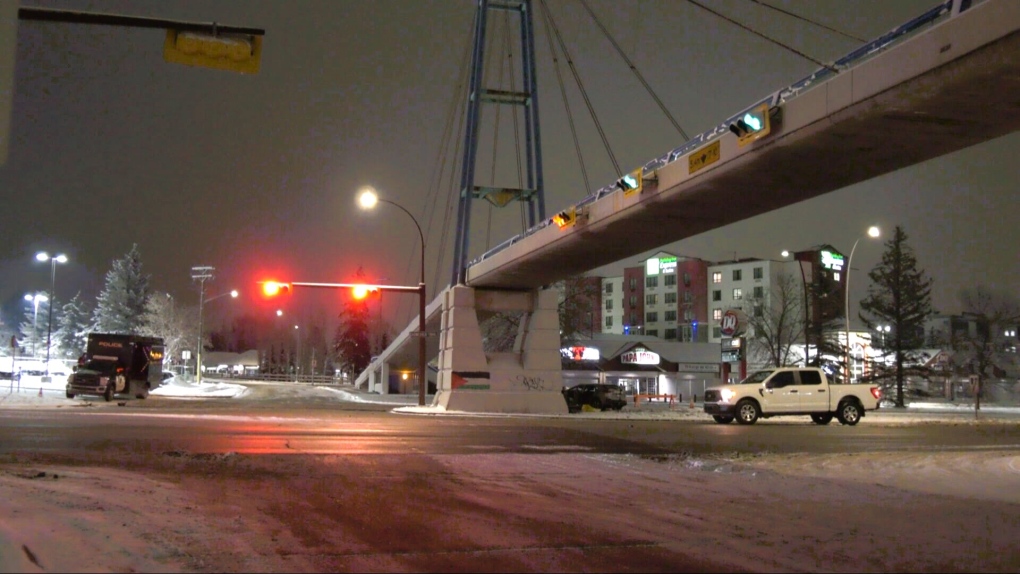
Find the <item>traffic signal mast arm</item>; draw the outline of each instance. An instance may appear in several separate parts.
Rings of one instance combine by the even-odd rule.
[[[352,289],[361,288],[369,290],[374,290],[395,292],[418,293],[422,286],[409,286],[379,285],[359,283],[327,283],[305,282],[265,282],[266,283],[275,283],[281,286],[286,285],[294,287],[301,287],[341,289]]]

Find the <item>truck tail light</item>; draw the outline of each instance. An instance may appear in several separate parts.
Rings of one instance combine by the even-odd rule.
[[[880,400],[882,397],[882,392],[880,387],[871,387],[870,391],[873,396],[876,400]]]

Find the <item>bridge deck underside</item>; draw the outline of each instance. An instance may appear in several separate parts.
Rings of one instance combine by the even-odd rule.
[[[468,271],[469,286],[532,289],[677,241],[802,201],[1020,130],[1020,33],[1014,33],[971,53],[799,129],[758,142],[760,149],[730,161],[727,167],[653,193],[637,204],[525,253],[510,253],[506,263]]]

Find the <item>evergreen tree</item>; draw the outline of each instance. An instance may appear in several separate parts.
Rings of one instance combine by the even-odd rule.
[[[78,293],[67,303],[62,306],[55,337],[60,357],[71,359],[79,357],[86,350],[87,338],[92,324],[87,306]]]
[[[142,266],[140,254],[136,243],[124,257],[113,261],[111,270],[107,272],[105,286],[99,296],[93,318],[95,330],[99,332],[129,334],[138,332],[142,325],[142,319],[149,293],[149,277],[142,274]]]
[[[869,274],[871,281],[867,296],[861,303],[861,312],[859,316],[871,331],[879,324],[890,324],[893,330],[882,353],[892,353],[894,362],[888,369],[883,364],[877,366],[871,379],[894,379],[896,392],[895,405],[900,408],[904,407],[903,387],[905,378],[909,375],[927,376],[927,372],[922,368],[919,351],[924,346],[924,322],[932,314],[931,297],[932,281],[919,266],[913,252],[907,243],[908,236],[901,227],[897,225],[892,236],[886,243],[886,248],[881,261]]]
[[[336,331],[333,344],[339,365],[346,374],[354,374],[359,373],[367,367],[371,360],[371,355],[369,331],[369,323],[370,319],[367,298],[359,300],[352,297],[345,304],[344,308],[339,317],[340,323]],[[361,280],[365,275],[360,267],[355,275]]]

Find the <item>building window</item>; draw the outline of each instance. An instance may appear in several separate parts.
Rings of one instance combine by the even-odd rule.
[[[604,293],[608,294],[612,294],[613,292],[613,284],[611,283],[606,283],[604,286]]]
[[[636,278],[632,277],[629,282],[629,286],[631,291],[636,290]]]
[[[654,288],[658,286],[658,276],[650,276],[646,278],[646,288]]]
[[[740,281],[742,277],[742,270],[740,269],[736,269],[732,270],[732,280],[735,281]]]
[[[754,267],[753,270],[753,278],[757,280],[759,280],[763,278],[763,268],[761,267]]]
[[[647,294],[645,303],[647,306],[656,305],[657,303],[657,295],[655,294]]]
[[[664,294],[664,303],[669,304],[675,304],[677,301],[677,292],[668,292]]]
[[[734,288],[733,291],[733,300],[741,300],[742,298],[742,289],[738,288]]]
[[[754,289],[754,297],[757,299],[763,299],[764,297],[764,288],[761,286],[755,286]]]
[[[717,321],[721,321],[722,317],[722,310],[718,308],[712,310],[713,316],[713,320]]]
[[[692,321],[694,318],[694,314],[693,310],[689,309],[685,309],[684,312],[683,317],[685,321]]]
[[[677,329],[666,329],[665,332],[665,339],[668,340],[676,340],[677,336]]]
[[[686,286],[690,286],[691,280],[690,273],[688,272],[684,272],[683,275],[683,284]]]
[[[630,325],[635,326],[637,323],[636,318],[636,314],[632,312],[629,316],[630,321],[629,322]]]
[[[680,328],[680,340],[686,342],[693,341],[693,331],[692,327],[688,325],[685,325]]]
[[[764,314],[762,305],[755,305],[754,308],[754,316],[757,318],[762,318]]]
[[[635,295],[631,295],[629,299],[630,307],[632,309],[636,307],[637,305],[636,306],[637,299]]]
[[[684,292],[684,296],[683,299],[685,303],[691,303],[693,299],[692,292],[688,290]]]
[[[713,284],[720,284],[722,281],[722,273],[720,272],[713,272],[712,276],[712,280]]]
[[[721,301],[721,290],[713,290],[712,295],[712,301]]]
[[[613,309],[613,300],[608,298],[605,302],[605,308],[608,312],[609,311]]]
[[[671,321],[676,321],[677,317],[677,313],[674,309],[669,311],[665,311],[664,316],[664,320],[668,322]]]
[[[713,332],[713,338],[717,338],[715,339],[721,338],[721,327],[713,327],[712,334]]]
[[[646,323],[653,323],[658,321],[657,314],[657,312],[647,312],[646,315]]]
[[[664,286],[675,286],[677,283],[677,279],[675,274],[668,274],[664,276]]]
[[[610,329],[613,325],[613,317],[608,315],[605,319],[605,326]]]
[[[649,336],[657,337],[658,335],[658,331],[656,330],[650,330],[645,333]]]

